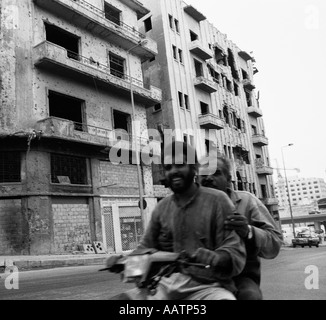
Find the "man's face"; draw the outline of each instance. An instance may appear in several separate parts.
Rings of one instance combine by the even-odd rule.
[[[199,180],[202,186],[217,189],[226,192],[226,191],[229,186],[228,176],[223,170],[223,162],[217,159],[216,166],[216,170],[214,174],[208,175],[204,175],[205,171],[203,170],[204,171],[199,170]]]
[[[194,183],[195,170],[191,166],[186,163],[185,157],[183,157],[183,163],[179,164],[175,164],[175,158],[169,155],[164,157],[164,162],[165,178],[169,186],[174,193],[181,194],[188,190],[190,186]]]

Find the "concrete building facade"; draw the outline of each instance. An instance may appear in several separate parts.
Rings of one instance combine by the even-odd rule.
[[[142,216],[138,203],[139,199],[138,168],[133,162],[121,164],[111,161],[110,153],[118,141],[123,142],[120,152],[127,150],[127,156],[134,159],[136,140],[140,147],[148,145],[148,137],[139,135],[147,129],[146,109],[161,102],[162,95],[161,90],[143,81],[142,63],[157,54],[157,43],[147,36],[138,31],[139,20],[150,11],[136,0],[2,0],[0,5],[0,254],[45,254],[70,252],[85,244],[91,244],[95,241],[103,242],[109,252],[118,252],[132,249],[141,233],[142,224],[156,203],[153,191],[151,167],[141,164],[141,186],[147,205]],[[134,98],[134,113],[132,106],[131,92]]]
[[[307,215],[313,211],[318,210],[318,201],[326,197],[326,184],[323,178],[305,178],[297,176],[289,177],[287,180],[289,188],[289,192],[284,178],[280,176],[275,185],[275,194],[279,201],[279,205],[280,217],[286,217],[290,216],[289,198],[288,195],[289,193],[291,206],[292,206],[293,216],[298,216]]]
[[[235,189],[251,191],[262,200],[274,217],[278,220],[278,211],[277,200],[274,195],[273,170],[270,166],[268,144],[257,92],[254,83],[254,74],[258,71],[255,65],[255,59],[249,54],[239,48],[213,25],[197,9],[181,0],[143,0],[144,5],[152,11],[141,19],[144,23],[142,31],[158,42],[158,56],[143,64],[145,80],[162,89],[163,95],[162,103],[147,109],[148,126],[160,130],[163,138],[167,129],[173,130],[176,140],[185,140],[196,147],[200,157],[204,157],[213,146],[221,153],[227,155],[233,164],[232,181]],[[154,166],[153,172],[154,186],[158,185],[162,177],[162,166]]]

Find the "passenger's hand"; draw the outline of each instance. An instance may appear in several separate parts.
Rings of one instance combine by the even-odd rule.
[[[232,215],[228,216],[225,222],[225,229],[230,230],[235,230],[240,237],[244,239],[247,238],[249,232],[248,221],[248,220],[244,215],[236,214],[237,215]]]
[[[115,273],[119,273],[123,270],[124,266],[121,264],[117,264],[117,262],[124,256],[120,255],[111,255],[106,261],[106,268],[111,272]]]
[[[216,267],[218,264],[220,259],[219,258],[219,254],[214,251],[204,248],[198,248],[191,258],[197,262],[202,264],[211,266],[212,267]]]

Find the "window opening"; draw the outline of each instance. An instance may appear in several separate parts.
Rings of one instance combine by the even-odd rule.
[[[151,31],[149,30],[152,30],[152,24],[151,17],[147,18],[144,22],[145,30],[145,32]]]
[[[183,96],[181,92],[178,92],[179,106],[181,108],[183,108]]]
[[[183,53],[181,49],[178,49],[179,56],[179,60],[182,64],[183,62]]]
[[[241,127],[242,123],[240,118],[236,118],[236,125],[239,130],[240,130],[242,129],[242,125]]]
[[[168,17],[169,17],[169,24],[171,29],[173,29],[173,18],[170,14]]]
[[[249,108],[250,107],[252,106],[252,98],[251,93],[245,90],[247,104]]]
[[[158,111],[161,110],[161,104],[156,104],[154,107],[154,111]]]
[[[239,89],[238,85],[234,82],[233,81],[234,92],[235,96],[239,96]]]
[[[214,70],[211,66],[208,66],[209,71],[212,77],[214,82],[219,83],[220,81],[220,74]]]
[[[201,112],[202,115],[208,114],[209,112],[209,108],[208,104],[204,103],[205,102],[200,102]]]
[[[185,107],[188,111],[189,109],[189,99],[188,95],[185,94],[184,97]]]
[[[173,52],[173,56],[176,61],[177,59],[177,51],[176,46],[172,45]]]
[[[121,11],[105,2],[104,6],[105,18],[118,25],[122,24],[121,23],[120,19]]]
[[[54,183],[70,184],[74,184],[87,185],[87,172],[86,159],[84,158],[72,156],[65,155],[51,154],[51,182]]]
[[[46,40],[53,43],[58,45],[66,49],[67,51],[67,56],[72,59],[77,60],[79,60],[79,44],[80,38],[56,26],[51,24],[45,23],[46,36]]]
[[[215,52],[215,59],[218,65],[219,64],[226,66],[227,65],[226,61],[226,57],[222,50],[220,48],[216,47],[215,47],[214,54]]]
[[[125,77],[124,70],[124,64],[125,60],[122,58],[110,52],[109,54],[110,72],[113,75],[120,78],[124,78]]]
[[[203,68],[202,63],[195,59],[194,60],[195,67],[196,77],[200,77],[203,76]]]
[[[242,178],[241,176],[239,172],[239,171],[236,172],[237,178],[237,182],[238,190],[242,191],[243,189],[244,191]]]
[[[0,183],[8,183],[21,182],[21,157],[19,152],[12,152],[2,151],[0,154]]]
[[[80,131],[86,131],[86,128],[83,127],[83,107],[84,101],[79,99],[75,98],[59,93],[53,91],[49,91],[48,95],[49,103],[49,115],[51,116],[69,120],[74,122],[74,129]]]
[[[230,50],[232,49],[228,49],[228,63],[231,69],[231,72],[234,79],[239,80],[239,75],[235,65],[235,59],[232,51]]]
[[[232,82],[226,78],[226,89],[231,92],[232,92]]]
[[[257,133],[257,127],[253,125],[251,126],[252,128],[253,135],[257,135],[258,131]]]
[[[129,137],[131,130],[131,118],[130,114],[124,113],[120,111],[114,109],[113,114],[114,128],[117,133],[117,137],[119,137],[123,140],[125,140],[129,141]],[[119,129],[121,130],[119,133]]]
[[[178,31],[178,34],[180,30],[179,29],[179,22],[176,18],[174,21],[175,21],[175,29],[177,33]]]
[[[223,110],[223,114],[226,124],[230,125],[228,124],[230,124],[229,116],[228,107],[226,106],[224,106]]]
[[[249,79],[248,74],[245,70],[241,69],[242,73],[242,77],[245,81],[245,79]]]
[[[192,31],[190,29],[190,37],[191,41],[195,41],[198,40],[198,35]]]

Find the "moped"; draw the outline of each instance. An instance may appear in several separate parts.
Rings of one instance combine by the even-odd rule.
[[[182,266],[196,266],[202,268],[208,268],[211,266],[193,262],[191,258],[184,252],[179,253],[162,251],[151,249],[138,249],[128,255],[117,255],[108,260],[107,266],[99,271],[107,270],[114,273],[121,273],[121,280],[125,283],[135,283],[136,286],[141,289],[145,289],[148,295],[154,295],[158,284],[162,276],[168,277],[174,272],[178,272]]]

